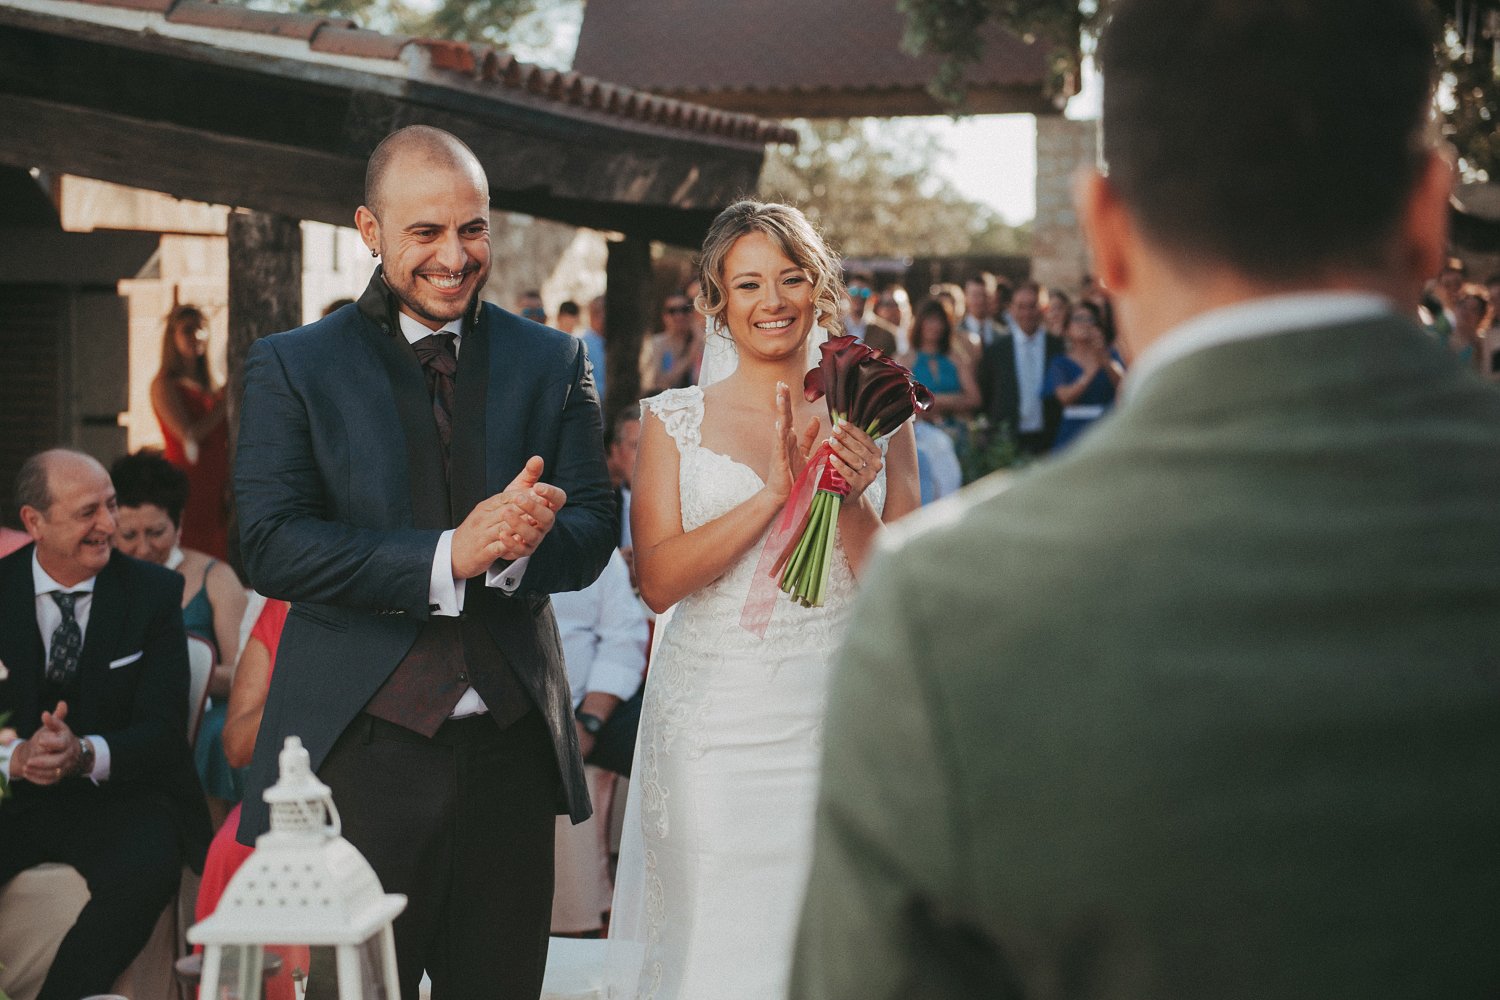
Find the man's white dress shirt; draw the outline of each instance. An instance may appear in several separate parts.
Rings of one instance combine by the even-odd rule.
[[[648,628],[639,599],[635,596],[629,581],[629,569],[617,548],[597,581],[581,591],[558,593],[552,599],[562,642],[574,708],[591,692],[608,693],[626,701],[638,691],[645,668]]]
[[[1040,326],[1029,336],[1012,320],[1007,321],[1012,334],[1013,350],[1019,397],[1019,422],[1018,433],[1036,433],[1045,429],[1042,393],[1044,384],[1046,360],[1046,333]]]

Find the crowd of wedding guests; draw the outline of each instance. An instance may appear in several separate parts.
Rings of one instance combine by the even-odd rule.
[[[1424,297],[1421,318],[1427,329],[1464,363],[1490,381],[1500,381],[1500,324],[1496,324],[1496,308],[1500,306],[1500,272],[1492,273],[1481,283],[1471,280],[1467,266],[1461,258],[1453,257],[1446,260],[1441,272],[1430,285]]]
[[[865,271],[846,272],[843,331],[899,361],[933,392],[936,401],[917,426],[923,503],[930,503],[991,472],[1038,458],[1067,446],[1110,410],[1127,363],[1115,346],[1113,311],[1107,290],[1087,274],[1077,288],[1048,287],[1029,280],[1017,284],[988,272],[976,271],[961,283],[937,283],[918,298],[898,281],[882,280]],[[694,283],[661,297],[659,331],[645,337],[639,359],[641,396],[695,383],[709,331],[694,305],[699,290]],[[630,405],[610,399],[607,409]],[[594,327],[579,334],[597,338]],[[591,345],[589,358],[600,368]]]
[[[1072,446],[1112,409],[1129,361],[1118,348],[1110,293],[1088,275],[1073,290],[975,272],[959,284],[935,284],[918,296],[901,284],[856,271],[846,276],[844,331],[906,364],[936,400],[916,426],[923,503],[931,502],[998,468],[1034,460]],[[249,849],[236,842],[242,769],[249,763],[289,605],[248,592],[228,563],[227,442],[223,388],[213,381],[206,361],[208,316],[194,305],[179,305],[165,319],[161,365],[150,392],[167,447],[123,456],[107,470],[114,501],[107,526],[110,543],[120,552],[178,575],[184,634],[212,650],[211,665],[188,710],[191,754],[214,831],[193,908],[199,920],[209,915]],[[591,759],[587,774],[596,817],[580,825],[558,819],[554,934],[597,938],[608,928],[612,868],[633,730],[647,667],[652,616],[635,591],[629,522],[631,479],[640,427],[637,407],[610,399],[605,437],[609,470],[620,511],[619,550],[593,587],[554,598],[584,754]],[[1500,382],[1500,273],[1473,283],[1462,260],[1450,258],[1428,287],[1421,318],[1429,332],[1482,377]],[[639,360],[641,396],[695,383],[709,330],[697,306],[697,283],[668,292],[659,303],[660,329],[643,339]],[[551,318],[536,290],[515,302],[517,312],[583,339],[602,397],[605,390],[604,297],[562,303]],[[49,484],[65,463],[93,461],[73,452],[38,463]],[[6,527],[0,535],[0,557],[27,545],[32,536]],[[289,974],[270,979],[266,996],[290,999],[294,994]],[[305,951],[282,955],[285,974],[306,964]],[[3,730],[0,743],[14,745],[14,730]]]

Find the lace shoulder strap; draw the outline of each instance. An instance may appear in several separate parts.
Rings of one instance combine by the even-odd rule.
[[[641,401],[643,415],[648,412],[661,421],[664,427],[676,444],[680,453],[690,447],[699,447],[701,439],[700,433],[703,414],[703,392],[698,386],[669,389]]]

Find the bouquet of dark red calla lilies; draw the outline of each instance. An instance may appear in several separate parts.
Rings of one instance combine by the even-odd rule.
[[[838,516],[850,486],[831,464],[832,446],[825,442],[812,456],[793,487],[789,500],[767,543],[759,568],[764,569],[770,556],[769,576],[805,608],[823,605],[834,554]],[[934,400],[929,390],[915,379],[908,369],[851,336],[839,336],[822,344],[819,365],[806,373],[803,393],[809,402],[825,397],[833,423],[846,420],[876,440],[894,431],[917,412],[928,410]],[[770,607],[755,606],[754,591],[741,623],[761,636],[770,617]]]

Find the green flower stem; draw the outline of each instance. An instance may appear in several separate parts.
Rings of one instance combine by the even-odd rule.
[[[837,522],[843,499],[829,491],[818,491],[811,502],[807,525],[795,546],[782,575],[779,588],[805,607],[821,606],[827,595],[827,586],[835,551]]]
[[[817,605],[821,606],[825,597],[835,549],[837,518],[842,502],[841,498],[830,494],[828,506],[828,522],[825,534],[820,573],[816,583],[814,600]]]
[[[792,593],[809,545],[809,532],[805,529],[796,544],[782,575],[781,588],[784,592]]]
[[[818,582],[823,571],[822,557],[823,553],[823,538],[827,531],[826,514],[826,494],[819,494],[820,504],[818,532],[814,540],[814,551],[804,590],[807,606],[812,606],[816,603]]]

